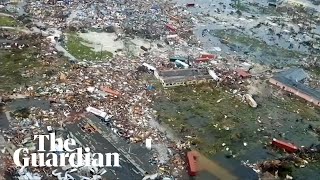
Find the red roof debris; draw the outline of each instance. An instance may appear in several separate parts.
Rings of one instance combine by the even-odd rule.
[[[242,69],[237,69],[236,71],[237,75],[243,78],[247,78],[251,77],[251,74],[248,72]]]
[[[105,92],[114,96],[119,97],[121,94],[118,92],[111,89],[107,87],[100,87],[101,90]]]
[[[171,31],[177,32],[175,31],[177,30],[173,25],[169,24],[166,24],[166,27]]]
[[[211,59],[209,58],[198,58],[194,61],[197,62],[199,63],[200,62],[207,62]]]

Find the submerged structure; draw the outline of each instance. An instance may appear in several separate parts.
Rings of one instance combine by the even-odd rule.
[[[209,73],[207,69],[203,69],[191,68],[189,69],[183,69],[167,70],[156,72],[155,71],[155,76],[159,79],[164,87],[170,87],[187,85],[192,84],[197,84],[205,82],[210,82],[215,80],[212,77]]]
[[[269,80],[270,83],[277,86],[281,88],[281,89],[296,95],[305,100],[317,106],[320,106],[320,91],[316,89],[314,89],[308,86],[303,83],[308,77],[308,75],[303,69],[299,68],[294,68],[279,73],[273,77]]]

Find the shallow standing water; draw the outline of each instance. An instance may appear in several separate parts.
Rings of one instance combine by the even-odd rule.
[[[256,110],[252,110],[248,107],[242,108],[233,107],[233,101],[227,98],[221,101],[227,101],[226,104],[216,103],[218,99],[225,98],[224,95],[210,94],[194,94],[190,91],[184,92],[180,89],[186,88],[186,86],[174,91],[170,100],[166,99],[159,100],[155,107],[163,112],[162,120],[170,119],[169,124],[174,124],[173,128],[178,129],[179,124],[182,124],[193,129],[185,134],[190,135],[197,135],[201,141],[206,143],[208,147],[199,147],[206,151],[213,149],[218,149],[218,154],[215,153],[210,157],[228,168],[237,166],[241,163],[229,159],[219,158],[230,153],[236,154],[235,159],[240,160],[248,161],[252,163],[270,159],[274,159],[279,156],[268,149],[264,148],[264,144],[270,142],[272,137],[283,139],[290,142],[293,142],[299,146],[309,146],[314,143],[319,144],[319,137],[308,129],[309,124],[319,126],[319,121],[320,115],[319,111],[305,106],[300,100],[290,100],[287,96],[285,101],[275,98],[262,98],[257,100],[259,105]],[[220,21],[213,18],[204,16],[203,14],[208,14],[212,16],[218,15],[214,10],[218,8],[228,13],[235,10],[227,6],[225,9],[218,1],[195,1],[177,0],[178,4],[184,6],[188,3],[195,3],[201,7],[187,9],[201,20],[196,23],[194,31],[197,36],[203,44],[203,48],[209,52],[223,55],[232,54],[236,54],[245,55],[250,60],[264,64],[283,66],[300,64],[300,56],[305,53],[309,53],[305,46],[296,46],[290,47],[290,43],[281,38],[274,41],[269,39],[273,37],[265,31],[249,32],[248,27],[252,28],[255,18],[241,19],[240,23],[243,23],[245,35],[241,34],[225,34],[231,30],[236,30],[240,32],[237,25],[229,25],[233,23],[238,25],[237,17],[230,17],[230,22],[224,20]],[[316,169],[320,166],[316,163],[304,168],[294,169],[293,175],[295,179],[304,179],[307,177],[317,177],[319,172]],[[260,13],[259,21],[263,21],[275,11],[268,9],[266,14]],[[224,36],[237,41],[227,44],[220,40]],[[223,125],[229,125],[231,130],[225,132]],[[233,120],[223,121],[225,114]],[[241,174],[242,170],[235,170],[235,174]],[[222,149],[221,144],[225,142],[228,144]],[[220,1],[227,5],[232,1]],[[212,128],[215,124],[219,124],[218,128]],[[311,120],[309,119],[308,114],[312,116]],[[244,11],[244,16],[249,15]],[[244,147],[244,142],[249,144]],[[257,120],[263,122],[258,124]],[[221,52],[216,50],[221,48]],[[201,178],[206,179],[205,175]],[[251,48],[248,42],[252,44]],[[297,114],[297,110],[301,113]]]

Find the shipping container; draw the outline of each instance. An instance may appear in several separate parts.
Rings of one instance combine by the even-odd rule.
[[[187,153],[188,170],[189,177],[190,176],[196,176],[198,173],[197,161],[197,157],[195,153],[192,151],[191,151]]]
[[[194,61],[197,63],[204,62],[209,62],[210,60],[210,58],[198,58]]]
[[[285,142],[280,140],[274,139],[273,138],[272,145],[273,145],[290,153],[294,153],[298,151],[299,149],[298,147],[290,143]]]
[[[202,53],[201,58],[205,58],[214,59],[218,56],[217,55],[211,54],[203,54]]]
[[[93,107],[90,107],[90,106],[86,108],[86,111],[92,113],[97,116],[104,118],[108,117],[107,116],[107,113],[98,109],[97,109]]]

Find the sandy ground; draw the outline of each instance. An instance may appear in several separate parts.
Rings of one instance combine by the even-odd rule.
[[[95,51],[101,51],[101,47],[103,51],[108,51],[113,53],[117,53],[115,52],[120,49],[124,49],[126,46],[124,42],[125,41],[129,42],[129,48],[135,52],[139,53],[141,45],[147,48],[148,49],[152,47],[153,46],[155,46],[154,43],[151,43],[146,40],[140,38],[130,39],[121,40],[115,41],[116,37],[118,36],[114,33],[104,33],[91,32],[87,33],[79,33],[80,37],[86,40],[92,44],[85,44],[94,48]]]
[[[91,46],[92,47],[93,47],[95,51],[101,51],[101,47],[103,51],[108,51],[114,53],[119,49],[123,49],[124,47],[124,45],[122,41],[114,41],[117,37],[118,36],[114,33],[104,33],[91,32],[87,33],[79,33],[80,37],[92,43]]]

